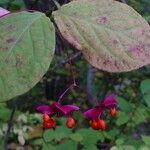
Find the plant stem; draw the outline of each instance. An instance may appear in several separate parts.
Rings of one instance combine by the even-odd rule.
[[[68,91],[72,88],[76,86],[76,84],[71,84],[60,96],[58,100],[59,103],[61,100]]]
[[[51,70],[54,70],[59,67],[67,63],[69,63],[70,60],[73,61],[77,59],[77,58],[81,56],[81,52],[78,52],[76,53],[69,58],[70,59],[64,60],[54,66]]]
[[[69,49],[68,43],[66,43],[65,39],[64,39],[59,30],[57,26],[57,25],[53,19],[54,26],[55,24],[56,31],[60,37],[63,43],[65,48],[64,47],[64,51],[67,55],[68,58],[69,56],[68,61],[68,62],[70,66],[69,70],[72,77],[73,82],[74,83],[70,85],[61,95],[58,100],[59,103],[60,101],[67,92],[73,87],[77,86],[74,73],[72,65],[72,61],[67,50],[68,49]]]
[[[88,100],[90,103],[91,104],[94,106],[98,105],[97,97],[95,93],[94,94],[95,90],[93,84],[94,76],[94,72],[93,67],[89,64],[88,64],[87,79],[87,91],[88,95],[87,93],[88,97]]]

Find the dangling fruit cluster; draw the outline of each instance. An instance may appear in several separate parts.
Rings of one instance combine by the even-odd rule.
[[[96,119],[98,120],[92,120],[91,125],[91,127],[95,130],[105,130],[106,129],[106,125],[105,121],[101,119]]]
[[[51,117],[56,116],[63,116],[67,117],[66,126],[66,127],[70,129],[74,128],[76,124],[76,120],[72,117],[74,111],[79,111],[80,108],[78,106],[74,105],[62,105],[58,102],[54,102],[50,105],[40,105],[35,109],[43,114],[43,125],[44,129],[55,129],[56,127],[56,121]],[[84,116],[89,119],[91,120],[91,127],[95,130],[106,130],[106,123],[101,117],[105,110],[109,110],[110,115],[114,118],[118,115],[117,114],[116,108],[118,107],[118,103],[115,98],[115,95],[113,94],[106,97],[106,99],[104,101],[93,108],[89,109],[88,110],[84,112]]]
[[[106,130],[106,126],[107,128],[106,123],[103,119],[98,118],[100,119],[92,119],[91,124],[92,129],[97,130]],[[111,108],[110,110],[110,114],[114,119],[117,115],[117,113],[116,108]]]
[[[55,129],[56,127],[56,121],[54,119],[50,118],[48,114],[45,113],[43,116],[43,127],[46,129],[51,129],[51,128]]]
[[[43,128],[46,129],[55,129],[56,127],[56,121],[49,116],[48,114],[44,113],[43,118]],[[76,122],[74,118],[72,117],[68,117],[66,124],[67,128],[73,128],[75,126]]]

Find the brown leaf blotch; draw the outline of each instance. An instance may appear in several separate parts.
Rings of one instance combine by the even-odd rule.
[[[108,18],[105,16],[101,16],[103,17],[99,17],[97,20],[98,23],[105,24],[108,22]]]
[[[10,44],[10,43],[14,42],[14,39],[9,37],[9,38],[6,39],[6,43]]]

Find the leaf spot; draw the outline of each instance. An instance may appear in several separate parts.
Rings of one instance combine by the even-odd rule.
[[[108,18],[104,16],[103,16],[97,19],[98,24],[99,23],[106,24],[108,22]]]
[[[113,39],[112,42],[114,45],[118,44],[118,41],[115,39]]]
[[[8,44],[14,42],[14,39],[12,38],[7,38],[6,41]]]
[[[139,44],[137,45],[133,45],[130,47],[130,51],[135,53],[139,53],[143,51],[144,49],[144,44]]]

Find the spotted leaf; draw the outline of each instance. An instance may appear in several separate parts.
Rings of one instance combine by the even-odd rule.
[[[63,37],[67,40],[74,46],[78,49],[81,50],[88,62],[97,68],[103,70],[110,72],[124,72],[134,70],[146,65],[150,63],[150,28],[148,24],[134,9],[127,5],[117,1],[111,0],[76,0],[65,5],[58,10],[53,13],[55,21]]]
[[[55,40],[55,36],[54,27],[50,20],[43,13],[35,12],[21,12],[17,13],[14,13],[6,15],[0,18],[0,101],[5,101],[10,99],[16,96],[24,93],[31,89],[42,77],[47,71],[53,56],[54,52]]]

